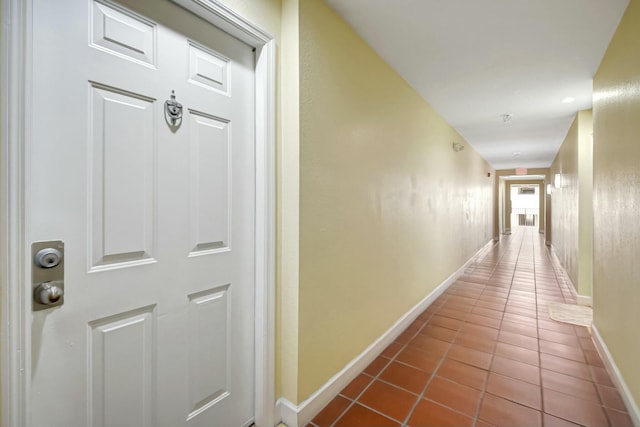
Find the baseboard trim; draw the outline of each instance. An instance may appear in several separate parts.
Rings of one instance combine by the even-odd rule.
[[[295,404],[294,404],[285,398],[281,397],[276,402],[276,419],[280,419],[280,423],[284,424],[289,427],[298,427],[298,409]]]
[[[308,398],[297,406],[285,398],[278,399],[276,403],[276,416],[289,427],[297,427],[304,426],[308,423],[359,374],[390,344],[408,327],[416,320],[418,316],[432,304],[438,297],[462,275],[466,269],[482,251],[486,250],[488,246],[492,246],[496,243],[492,240],[485,245],[462,266],[452,274],[423,299],[406,313],[375,341],[351,361],[340,371],[331,378],[319,389]]]
[[[577,297],[577,304],[581,306],[592,307],[593,307],[593,298],[590,296],[588,296],[577,294],[576,299]]]
[[[624,402],[630,417],[634,426],[640,427],[640,411],[622,375],[597,328],[594,323],[591,328],[592,337],[598,351],[605,365],[605,367],[617,388]]]

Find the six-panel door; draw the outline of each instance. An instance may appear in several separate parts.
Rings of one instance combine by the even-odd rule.
[[[34,1],[33,113],[29,171],[28,233],[31,241],[60,240],[65,242],[65,305],[31,314],[30,418],[32,427],[61,427],[242,426],[253,417],[254,267],[255,168],[254,161],[254,55],[250,47],[167,1],[129,1],[127,6],[104,1],[75,0],[66,2]],[[173,90],[183,107],[182,118],[172,123],[164,108]]]

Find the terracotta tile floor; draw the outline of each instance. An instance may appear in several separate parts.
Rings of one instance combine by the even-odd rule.
[[[560,268],[553,263],[541,238],[534,227],[522,227],[476,257],[463,276],[439,298],[369,366],[309,423],[307,427],[468,426],[532,426],[560,427],[564,426],[623,427],[632,425],[621,398],[608,375],[586,328],[553,321],[549,318],[547,303],[555,301],[576,303]]]

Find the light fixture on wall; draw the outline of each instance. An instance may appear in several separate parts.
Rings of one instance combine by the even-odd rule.
[[[554,187],[557,188],[561,188],[562,186],[562,175],[559,173],[554,175]]]
[[[546,191],[548,195],[551,195],[552,193],[552,186],[549,182],[547,185],[546,183]]]
[[[466,147],[462,144],[454,141],[452,144],[453,150],[453,151],[458,152],[460,152],[464,150],[465,148]]]

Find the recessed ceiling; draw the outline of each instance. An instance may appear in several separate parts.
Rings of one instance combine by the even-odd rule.
[[[327,0],[325,1],[480,153],[496,169],[549,167],[566,135],[576,112],[592,107],[592,79],[629,1],[628,0]]]

